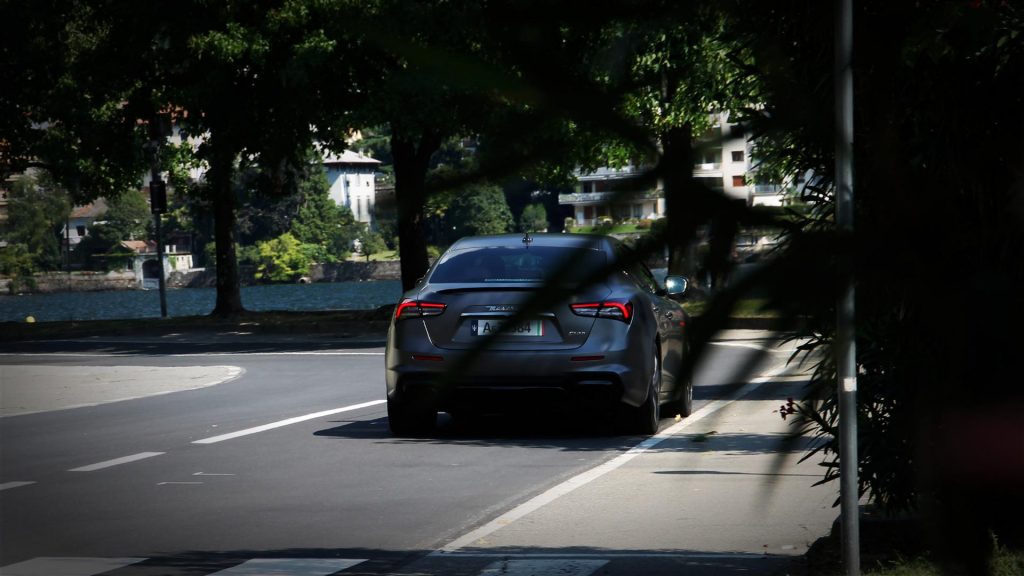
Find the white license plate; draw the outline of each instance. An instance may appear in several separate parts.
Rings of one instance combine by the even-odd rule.
[[[525,336],[536,337],[543,336],[543,320],[537,320],[520,321],[513,324],[506,325],[508,321],[495,319],[488,319],[486,320],[472,320],[471,325],[471,331],[474,336],[488,336],[500,332],[504,335],[511,336]]]

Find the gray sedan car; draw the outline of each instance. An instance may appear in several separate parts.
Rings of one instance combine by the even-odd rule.
[[[686,290],[686,279],[669,275],[662,286],[626,246],[611,237],[592,235],[538,234],[467,237],[456,242],[438,259],[425,276],[398,302],[388,333],[386,352],[387,405],[391,432],[400,435],[425,433],[434,427],[439,410],[458,415],[517,406],[596,405],[614,408],[606,412],[633,432],[653,435],[658,430],[662,405],[674,414],[689,415],[692,405],[692,386],[681,370],[687,349],[686,326],[689,318],[678,301]]]

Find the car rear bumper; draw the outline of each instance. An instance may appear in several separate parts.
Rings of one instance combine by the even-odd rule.
[[[399,403],[430,401],[441,411],[463,405],[518,406],[523,404],[537,406],[567,403],[608,403],[622,402],[636,407],[646,398],[648,380],[626,361],[637,358],[629,358],[626,351],[585,352],[580,350],[543,352],[485,351],[470,362],[465,351],[437,350],[413,352],[393,349],[388,352],[386,373],[388,398]]]

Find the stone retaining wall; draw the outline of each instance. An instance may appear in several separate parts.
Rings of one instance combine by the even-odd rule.
[[[44,273],[35,275],[36,288],[33,292],[42,293],[119,290],[140,289],[134,271],[127,271],[101,272],[80,271],[68,273]],[[399,261],[363,262],[346,261],[341,263],[325,265],[314,265],[306,281],[317,282],[332,282],[370,280],[389,280],[400,279],[400,265]],[[170,288],[211,287],[216,286],[216,278],[214,269],[193,269],[186,271],[173,271],[166,277],[166,285]],[[257,284],[254,267],[240,266],[241,285]],[[11,280],[0,276],[0,294],[8,293]]]
[[[301,280],[311,282],[331,282],[377,280],[396,280],[401,278],[400,261],[359,262],[347,261],[335,264],[313,265],[309,276]],[[197,269],[184,272],[172,272],[167,279],[167,285],[174,288],[195,287],[214,287],[216,282],[215,270],[211,269]],[[259,283],[255,277],[255,269],[250,266],[240,266],[241,285],[251,285]]]
[[[36,288],[33,292],[40,293],[75,292],[117,290],[135,289],[139,288],[134,271],[94,272],[83,271],[67,273],[54,272],[38,274],[34,276]],[[5,277],[0,277],[0,294],[8,293],[11,280]]]

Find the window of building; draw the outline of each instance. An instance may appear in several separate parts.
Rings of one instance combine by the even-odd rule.
[[[721,159],[722,149],[708,149],[703,151],[702,151],[700,156],[701,160],[701,164],[718,164]]]
[[[742,175],[733,175],[732,178],[732,185],[735,187],[741,187],[745,186],[745,177]]]
[[[724,187],[724,179],[721,177],[705,177],[695,176],[694,180],[709,190],[719,191],[723,191]]]
[[[82,237],[86,236],[86,227],[83,225],[77,225],[76,228],[77,236]]]
[[[733,162],[742,162],[744,159],[744,150],[731,151],[731,158]]]

